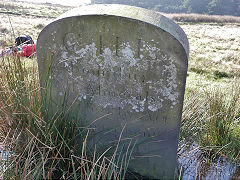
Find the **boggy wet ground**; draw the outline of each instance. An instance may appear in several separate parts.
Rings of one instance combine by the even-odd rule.
[[[197,144],[193,144],[189,147],[185,147],[187,146],[183,144],[179,146],[178,159],[178,163],[180,174],[181,179],[184,180],[200,179],[203,180],[236,180],[240,179],[240,166],[233,163],[231,163],[224,158],[220,157],[211,162],[208,158],[206,158],[202,152]]]

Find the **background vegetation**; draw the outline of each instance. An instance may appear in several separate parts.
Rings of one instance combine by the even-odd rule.
[[[111,3],[124,4],[133,5],[150,9],[154,9],[160,11],[160,12],[171,13],[192,13],[218,15],[229,15],[240,16],[240,1],[238,0],[92,0],[92,3]]]

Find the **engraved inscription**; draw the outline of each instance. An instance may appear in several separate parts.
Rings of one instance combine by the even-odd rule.
[[[140,55],[140,49],[141,43],[141,39],[138,39],[138,45],[137,56],[139,59]]]
[[[80,45],[74,37],[73,33],[68,33],[64,38],[64,46],[60,62],[57,66],[63,66],[72,80],[72,84],[76,84],[73,89],[79,96],[81,100],[84,97],[92,99],[95,103],[104,108],[108,107],[125,109],[126,108],[130,109],[130,111],[141,112],[146,111],[144,110],[156,111],[166,106],[170,109],[174,108],[178,101],[178,92],[176,91],[177,85],[176,79],[177,73],[177,69],[174,63],[174,58],[166,54],[154,41],[148,42],[141,39],[136,40],[136,46],[131,46],[129,42],[119,42],[120,37],[116,37],[115,47],[111,46],[103,48],[103,37],[101,34],[98,41],[99,45],[99,50],[98,50],[95,42],[85,45]],[[68,58],[74,49],[79,51],[75,51],[75,57]],[[146,51],[141,51],[141,46],[145,47]],[[55,77],[61,81],[61,77]],[[88,83],[84,82],[87,78]]]
[[[103,39],[102,41],[102,36],[101,34],[99,39],[100,43],[99,41],[100,49],[100,54],[104,53],[103,52],[103,41],[102,43]]]
[[[116,37],[116,56],[118,56],[119,43],[119,37]]]

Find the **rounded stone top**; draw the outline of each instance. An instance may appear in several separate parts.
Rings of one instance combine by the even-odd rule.
[[[90,5],[72,9],[72,10],[66,12],[56,19],[56,21],[66,18],[77,16],[86,16],[90,15],[103,16],[115,16],[129,18],[135,20],[142,21],[158,27],[172,35],[172,36],[178,40],[183,47],[186,53],[187,57],[189,57],[189,44],[188,39],[185,33],[180,26],[170,19],[160,14],[159,12],[137,7],[125,5],[115,4],[98,4],[94,5]]]

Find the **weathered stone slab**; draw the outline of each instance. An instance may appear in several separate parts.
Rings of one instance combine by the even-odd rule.
[[[106,131],[100,134],[95,141],[98,145],[111,143],[118,140],[120,132],[124,129],[122,139],[130,137],[137,142],[129,168],[142,175],[152,178],[172,178],[176,164],[176,157],[186,79],[188,61],[189,47],[187,38],[184,32],[177,24],[156,12],[140,8],[122,5],[92,5],[71,10],[50,24],[40,33],[37,43],[37,53],[41,86],[50,90],[51,96],[47,103],[53,114],[58,109],[62,107],[62,101],[67,102],[67,106],[71,105],[75,116],[83,119],[83,126],[90,126],[95,128],[95,132]],[[46,85],[49,78],[51,86]],[[112,130],[106,132],[107,128]]]

